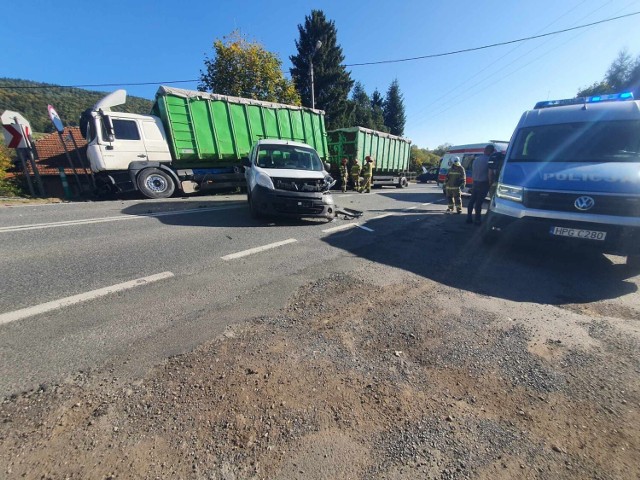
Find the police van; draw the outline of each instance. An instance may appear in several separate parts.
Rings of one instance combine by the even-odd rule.
[[[505,152],[508,146],[508,142],[493,140],[489,141],[491,142],[451,146],[447,149],[440,162],[437,184],[443,184],[446,180],[446,176],[453,162],[454,157],[459,157],[466,174],[466,184],[462,191],[468,192],[472,185],[472,173],[473,163],[476,157],[483,154],[486,146],[493,145],[497,152]]]
[[[640,101],[635,100],[631,92],[542,102],[537,103],[533,109],[524,113],[513,134],[501,171],[496,193],[491,201],[484,228],[484,239],[492,242],[508,231],[592,247],[602,252],[627,256],[627,263],[635,267],[640,266]]]

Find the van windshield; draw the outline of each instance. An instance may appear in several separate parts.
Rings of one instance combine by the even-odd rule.
[[[640,120],[626,120],[624,121],[612,121],[568,123],[522,128],[517,135],[508,161],[514,162],[640,162]]]
[[[257,158],[257,165],[262,168],[279,169],[296,169],[318,171],[322,171],[324,167],[316,152],[312,149],[288,145],[267,145],[259,147]]]

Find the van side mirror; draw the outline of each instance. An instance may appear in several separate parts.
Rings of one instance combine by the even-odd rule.
[[[243,166],[249,168],[251,168],[251,163],[248,157],[243,157],[241,160]]]
[[[331,164],[328,162],[324,162],[324,166],[326,171],[329,172],[331,171]]]

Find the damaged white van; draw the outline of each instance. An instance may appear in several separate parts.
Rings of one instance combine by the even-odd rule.
[[[270,215],[297,217],[319,217],[331,220],[335,217],[336,209],[333,197],[330,191],[335,182],[326,170],[316,150],[304,143],[282,140],[261,140],[254,145],[248,157],[243,159],[247,187],[248,201],[252,215],[257,218]]]

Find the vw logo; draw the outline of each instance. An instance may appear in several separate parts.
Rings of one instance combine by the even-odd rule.
[[[585,211],[589,210],[595,205],[595,201],[592,197],[588,196],[583,196],[579,197],[575,200],[574,205],[577,209],[581,211]]]

